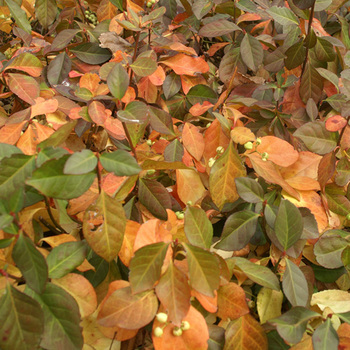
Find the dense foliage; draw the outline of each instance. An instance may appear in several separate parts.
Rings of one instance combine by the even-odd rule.
[[[350,349],[350,186],[350,71],[349,2],[338,0],[178,0],[86,0],[0,0],[1,49],[0,112],[0,349],[153,349],[160,350],[247,349]]]

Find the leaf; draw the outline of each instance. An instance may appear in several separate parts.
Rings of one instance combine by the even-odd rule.
[[[72,296],[63,289],[51,283],[47,283],[45,291],[40,295],[29,289],[25,290],[26,294],[34,298],[40,305],[44,313],[44,332],[40,346],[49,350],[61,349],[70,350],[78,350],[82,348],[84,341],[79,323],[80,323],[80,315],[78,305]]]
[[[60,84],[67,78],[71,69],[72,64],[71,60],[68,55],[64,52],[62,52],[53,59],[50,63],[48,67],[47,78],[50,84],[53,86]]]
[[[188,206],[185,212],[184,230],[187,238],[190,243],[201,248],[205,248],[209,249],[212,243],[213,232],[213,228],[211,222],[207,217],[204,211],[200,208]]]
[[[64,166],[63,170],[64,174],[68,174],[77,175],[89,173],[91,171],[96,167],[98,162],[96,157],[93,152],[87,149],[84,149],[79,152],[76,152],[69,157]]]
[[[186,95],[186,99],[193,105],[195,105],[198,103],[202,104],[206,102],[212,103],[212,104],[216,103],[217,99],[217,95],[215,91],[210,88],[209,86],[202,84],[199,84],[192,86]]]
[[[194,204],[202,200],[206,193],[206,190],[203,184],[199,175],[195,170],[191,169],[176,169],[177,188],[177,192],[180,199],[183,203],[191,202]]]
[[[57,7],[56,0],[36,0],[35,3],[35,13],[36,17],[41,25],[46,29],[53,23],[58,13],[58,9]]]
[[[327,131],[334,132],[340,131],[342,129],[347,125],[347,120],[343,117],[340,115],[334,115],[326,120],[325,125]]]
[[[173,69],[176,74],[181,75],[185,74],[186,75],[194,76],[199,73],[207,73],[209,70],[209,66],[207,62],[203,59],[199,57],[192,57],[185,54],[180,53],[176,55],[159,62],[168,66]]]
[[[248,350],[253,348],[257,350],[267,350],[268,346],[267,339],[266,335],[263,329],[257,321],[250,315],[245,315],[238,319],[230,322],[226,328],[225,337],[225,343],[224,350]]]
[[[231,130],[230,135],[233,142],[243,145],[247,142],[251,141],[255,141],[255,136],[249,128],[236,126]]]
[[[233,251],[243,249],[249,242],[254,235],[255,234],[258,221],[260,214],[247,210],[234,213],[228,217],[225,223],[220,241],[215,245],[215,249],[216,248],[228,251]]]
[[[310,151],[319,154],[323,155],[333,151],[337,144],[338,134],[330,132],[326,130],[324,122],[316,121],[314,122],[310,122],[303,125],[297,129],[294,135],[302,140]]]
[[[10,198],[13,193],[20,188],[23,188],[25,184],[24,181],[31,176],[35,168],[35,157],[21,154],[14,154],[9,158],[3,158],[0,163],[0,198],[6,199]]]
[[[336,57],[336,53],[333,48],[333,46],[328,40],[318,37],[317,40],[315,48],[315,52],[318,59],[322,62],[329,62],[333,61]]]
[[[219,19],[221,20],[212,21],[206,24],[199,30],[198,34],[203,37],[214,38],[212,37],[217,37],[232,33],[233,31],[237,31],[237,30],[241,31],[241,28],[236,25],[236,24],[225,19]]]
[[[247,66],[250,69],[255,72],[262,63],[263,61],[263,49],[259,41],[254,37],[247,33],[246,33],[243,38],[241,43],[240,50],[240,54],[243,61]]]
[[[19,97],[26,102],[30,104],[34,104],[37,97],[39,97],[40,91],[40,86],[34,78],[30,76],[26,76],[22,74],[14,73],[8,73],[8,85],[11,91]]]
[[[110,153],[104,153],[99,157],[101,164],[105,170],[112,172],[118,176],[130,176],[139,174],[141,169],[136,160],[131,154],[123,150],[117,150]]]
[[[9,283],[7,283],[5,292],[0,299],[0,321],[2,326],[0,328],[0,345],[2,349],[7,350],[17,349],[30,350],[36,348],[38,348],[44,328],[44,314],[37,302],[25,294],[19,291]]]
[[[182,145],[178,139],[175,139],[175,140],[169,143],[166,147],[164,151],[164,158],[166,162],[181,162],[184,154],[184,150]]]
[[[281,7],[273,6],[266,10],[266,12],[270,14],[273,19],[278,23],[284,26],[291,25],[299,25],[299,22],[292,10],[286,7]]]
[[[77,33],[81,32],[81,30],[79,29],[65,29],[61,31],[55,36],[55,37],[51,45],[51,51],[59,51],[65,48],[75,37]]]
[[[282,291],[277,291],[266,287],[260,288],[257,298],[257,310],[261,324],[263,324],[267,321],[273,318],[280,316],[281,314],[283,299],[283,295]]]
[[[51,113],[57,112],[56,111],[58,107],[58,101],[55,99],[44,100],[44,99],[40,97],[36,99],[35,104],[30,107],[31,109],[31,116],[29,117],[33,118],[39,115]],[[41,138],[41,140],[45,139],[55,132],[47,126],[45,131],[46,131],[47,135],[42,135],[37,142],[38,144]],[[40,128],[38,132],[36,129],[36,134],[40,133]],[[39,128],[37,123],[35,125],[37,129]],[[32,140],[35,141],[37,140]]]
[[[136,294],[132,294],[131,287],[124,287],[113,292],[107,299],[102,306],[98,315],[98,324],[105,327],[112,327],[116,326],[127,329],[139,329],[151,322],[156,314],[158,307],[158,303],[157,298],[153,291],[154,290]]]
[[[169,319],[175,326],[180,326],[183,319],[184,319],[190,308],[190,300],[191,296],[190,287],[189,288],[187,277],[176,267],[172,261],[171,261],[164,275],[160,278],[159,282],[155,288],[157,296],[168,313]]]
[[[192,288],[205,295],[210,297],[214,296],[214,291],[218,289],[220,280],[219,279],[220,273],[217,261],[215,257],[209,252],[203,249],[196,247],[192,245],[183,243],[183,245],[186,251],[187,261],[188,263],[190,284]]]
[[[309,8],[314,5],[315,1],[316,0],[293,0],[294,3],[299,9],[304,10]]]
[[[183,143],[189,153],[198,161],[200,161],[202,157],[204,150],[205,145],[204,141],[203,136],[199,131],[197,127],[192,124],[188,123],[185,123],[182,134]]]
[[[115,98],[120,100],[125,94],[129,86],[129,76],[123,66],[119,63],[117,63],[112,69],[108,75],[107,79],[107,83],[108,87],[112,94]]]
[[[31,26],[27,18],[26,13],[18,4],[16,1],[10,0],[5,0],[6,5],[7,3],[8,8],[10,11],[13,18],[14,18],[17,25],[26,32],[30,34],[31,32]]]
[[[130,265],[129,279],[133,293],[139,293],[153,288],[154,284],[159,280],[163,263],[168,249],[169,244],[165,244],[164,242],[160,242],[148,245],[141,248],[136,251],[134,256],[131,260]]]
[[[166,210],[172,207],[170,194],[162,184],[157,181],[153,180],[139,179],[139,191],[138,193],[140,202],[155,216],[163,220],[167,220],[168,216]]]
[[[84,236],[91,248],[104,259],[109,262],[113,260],[118,254],[121,248],[126,225],[126,218],[124,210],[121,203],[117,200],[108,196],[103,190],[96,201],[96,202],[89,207],[84,214],[83,229]]]
[[[60,278],[65,276],[76,268],[83,263],[87,255],[88,248],[85,242],[79,241],[81,242],[67,242],[53,248],[47,257],[47,262],[49,270],[49,278]]]
[[[124,110],[119,110],[118,113],[117,111],[118,117],[122,122],[131,123],[144,123],[148,122],[149,118],[148,111],[148,106],[144,103],[140,101],[131,101],[131,102],[127,104]]]
[[[36,248],[32,241],[27,237],[22,234],[20,234],[12,252],[12,257],[17,266],[20,270],[24,277],[28,286],[32,289],[38,293],[42,293],[44,291],[48,277],[48,267],[44,257]]]
[[[297,306],[288,311],[279,317],[268,321],[276,327],[279,334],[285,341],[292,343],[297,343],[301,340],[310,319],[321,316],[321,315],[313,311],[307,309],[303,307]]]
[[[163,90],[165,97],[167,100],[174,96],[181,88],[181,80],[179,76],[173,72],[171,72],[171,73],[167,75],[163,83]]]
[[[301,80],[299,92],[302,100],[305,104],[311,97],[317,104],[321,96],[323,89],[323,79],[314,67],[307,61]]]
[[[103,48],[100,47],[98,43],[93,43],[89,42],[91,43],[85,43],[79,44],[73,48],[70,49],[70,53],[71,52],[79,59],[85,63],[92,64],[92,65],[97,64],[101,64],[109,60],[112,56],[111,52],[107,49]]]
[[[64,156],[57,160],[53,159],[46,162],[38,169],[34,171],[31,178],[26,181],[27,184],[34,187],[48,197],[53,197],[59,199],[70,199],[78,197],[88,190],[95,178],[96,174],[92,172],[80,175],[65,175],[63,171],[66,162],[69,156]]]
[[[223,154],[214,164],[210,171],[209,184],[210,191],[213,201],[217,207],[221,210],[225,203],[233,202],[239,198],[236,188],[235,182],[235,178],[245,176],[246,174],[246,170],[242,163],[241,159],[234,147],[232,141]]]
[[[149,108],[150,124],[153,129],[158,132],[162,134],[169,135],[175,135],[174,129],[173,128],[173,124],[171,115],[167,112],[161,109],[150,106]]]
[[[305,41],[301,40],[289,47],[285,53],[286,57],[284,61],[286,66],[288,70],[291,70],[299,66],[304,62],[306,54],[306,49],[304,45],[304,42]]]
[[[326,290],[319,292],[313,294],[310,303],[311,306],[316,305],[323,311],[327,308],[329,308],[335,313],[344,313],[350,311],[350,303],[349,305],[350,296],[347,291],[337,290]]]
[[[278,280],[275,274],[268,268],[261,265],[256,264],[246,259],[236,257],[230,259],[246,276],[254,282],[262,286],[278,291],[280,290],[280,285]]]
[[[339,339],[336,330],[334,329],[330,318],[327,318],[315,331],[312,336],[312,341],[313,347],[315,350],[328,349],[333,349],[331,348],[337,349],[339,344]]]
[[[243,289],[235,283],[231,282],[224,285],[219,288],[218,293],[218,309],[217,316],[223,320],[232,319],[230,320],[237,319],[249,313],[249,309],[247,305],[245,293]]]
[[[244,200],[249,203],[258,203],[264,200],[264,193],[263,189],[259,183],[253,179],[248,177],[240,177],[235,179],[235,180],[237,191],[240,197]]]
[[[285,274],[284,272],[283,278],[282,285],[284,293],[287,298],[292,305],[293,306],[302,306],[306,307],[308,302],[309,295],[308,294],[308,288],[307,281],[304,275],[297,265],[295,265],[290,259],[285,259],[286,267]]]
[[[20,54],[17,56],[11,61],[9,61],[9,64],[4,68],[4,72],[5,71],[9,69],[14,69],[22,71],[27,73],[33,77],[38,77],[40,76],[43,69],[43,66],[40,60],[34,55],[30,53],[27,52]]]
[[[130,66],[136,75],[143,77],[149,76],[155,72],[157,68],[157,62],[152,59],[153,58],[147,57],[138,57]]]

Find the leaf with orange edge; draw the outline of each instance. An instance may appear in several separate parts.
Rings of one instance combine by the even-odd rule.
[[[22,121],[24,122],[13,124],[8,124],[4,126],[0,129],[0,139],[2,143],[5,143],[13,145],[19,140],[23,128],[26,123],[26,121]]]
[[[89,90],[94,96],[95,94],[95,93],[98,88],[100,81],[101,81],[99,76],[97,74],[93,73],[85,73],[80,79],[79,84],[80,88],[85,88]]]
[[[340,325],[337,331],[339,339],[339,349],[344,350],[350,350],[350,324],[348,323],[344,323]]]
[[[326,120],[325,125],[326,129],[329,131],[334,132],[339,131],[344,128],[347,124],[347,120],[343,117],[340,115],[334,115]]]
[[[199,57],[192,57],[182,53],[176,55],[166,59],[159,62],[173,69],[176,74],[181,75],[189,75],[194,76],[199,73],[207,73],[209,70],[209,66],[207,62],[203,58]]]
[[[177,192],[180,199],[184,204],[190,201],[194,204],[201,200],[207,192],[203,184],[199,175],[195,170],[191,169],[176,169],[177,188]]]
[[[112,327],[116,326],[127,329],[139,329],[151,322],[156,314],[158,307],[158,300],[153,290],[136,294],[132,294],[131,287],[126,287],[114,291],[106,300],[102,306],[98,315],[98,322],[101,326],[108,327]]]
[[[164,334],[160,337],[156,337],[154,334],[155,327],[162,327],[165,325],[156,320],[154,321],[153,326],[152,339],[155,350],[178,350],[182,349],[191,350],[206,350],[208,346],[207,342],[209,338],[209,333],[207,324],[201,313],[192,306],[190,306],[190,310],[184,318],[190,325],[190,329],[183,331],[182,336],[174,336],[173,331],[175,327],[171,322],[163,329]]]
[[[137,83],[139,97],[143,98],[145,100],[149,103],[155,103],[157,99],[157,96],[158,92],[157,87],[153,84],[149,78],[150,77],[144,77]]]
[[[40,142],[38,139],[36,130],[34,129],[32,125],[29,125],[26,130],[20,137],[17,143],[17,147],[21,149],[23,153],[28,155],[32,155],[36,154],[36,147],[39,142]]]
[[[158,284],[155,289],[158,297],[164,307],[168,313],[169,319],[175,326],[180,326],[182,321],[188,312],[190,307],[190,301],[191,293],[187,278],[171,261],[165,273],[161,278]]]
[[[60,286],[73,296],[78,304],[80,313],[82,318],[84,318],[93,313],[97,307],[97,299],[95,291],[93,287],[89,281],[83,276],[75,273],[71,273],[59,279],[53,279],[52,282],[53,283]]]
[[[298,199],[301,197],[298,192],[284,180],[277,165],[268,160],[269,161],[263,161],[260,155],[256,153],[252,153],[247,155],[250,160],[255,171],[262,177],[267,181],[276,184],[280,185],[284,190],[292,196]]]
[[[250,141],[255,141],[255,136],[249,128],[243,127],[238,127],[238,126],[231,130],[230,135],[233,142],[238,143],[242,145]]]
[[[249,309],[247,305],[245,293],[243,289],[235,283],[231,282],[223,286],[222,285],[218,291],[218,295],[217,300],[218,309],[217,316],[224,320],[241,318],[240,317],[249,313]]]
[[[112,112],[108,109],[104,108],[106,107],[100,102],[98,101],[94,101],[89,105],[88,110],[89,116],[91,117],[92,121],[96,123],[98,125],[102,125],[106,122],[107,118],[111,116]]]
[[[104,20],[109,20],[113,18],[117,13],[117,9],[118,10],[116,6],[108,0],[102,0],[99,4],[96,13],[98,21],[101,22]]]
[[[192,87],[200,84],[205,85],[207,84],[207,82],[203,76],[199,75],[195,76],[186,75],[182,75],[180,76],[181,80],[181,85],[184,93],[185,93],[186,96],[187,94]]]
[[[40,60],[34,55],[30,53],[26,52],[17,56],[7,65],[6,66],[4,70],[5,71],[9,69],[13,69],[23,71],[27,73],[33,77],[38,77],[40,76],[43,69],[43,66]]]
[[[161,66],[158,66],[155,72],[148,77],[148,78],[151,82],[153,84],[156,86],[161,86],[163,83],[166,77],[164,70]]]
[[[226,329],[225,336],[225,343],[224,350],[268,350],[268,343],[266,334],[260,324],[251,315],[247,314],[234,321],[231,321]]]
[[[268,159],[277,165],[283,167],[287,167],[291,165],[297,161],[299,157],[299,153],[295,150],[293,146],[286,141],[283,140],[274,136],[266,136],[261,138],[261,144],[257,146],[257,151],[261,153],[268,152]]]
[[[125,132],[121,121],[109,115],[108,114],[105,120],[104,125],[104,126],[108,134],[112,137],[118,140],[122,140],[126,138]]]
[[[289,348],[289,350],[314,350],[314,348],[312,342],[312,337],[308,335],[305,334],[300,342]],[[347,349],[343,349],[341,350],[345,350]],[[350,350],[350,347],[349,348]]]
[[[197,127],[192,124],[188,123],[185,123],[182,134],[183,143],[189,153],[198,161],[200,161],[202,157],[204,150],[205,145],[203,136],[199,131]]]
[[[133,248],[135,239],[138,231],[141,225],[135,221],[129,220],[127,222],[123,240],[123,243],[118,255],[123,264],[128,267],[130,263],[130,261],[134,253]]]
[[[320,185],[318,181],[305,176],[295,176],[284,180],[292,187],[297,190],[306,190],[306,191],[310,190],[314,190],[318,191],[321,190]]]
[[[217,303],[217,293],[216,291],[214,292],[215,296],[214,297],[210,297],[198,292],[199,291],[193,290],[191,291],[191,295],[195,297],[200,303],[203,307],[204,309],[211,313],[216,313],[218,308]]]
[[[246,169],[243,165],[240,157],[234,147],[232,141],[220,158],[216,160],[210,171],[209,182],[210,191],[213,201],[221,211],[225,203],[233,202],[239,198],[235,183],[235,178],[245,176],[246,174]]]
[[[33,77],[15,73],[9,73],[7,82],[10,90],[23,100],[31,105],[35,103],[35,98],[39,97],[40,91],[40,87],[37,81]]]
[[[193,116],[199,116],[203,114],[209,109],[214,106],[213,105],[213,104],[207,101],[204,101],[203,104],[200,104],[199,102],[192,106],[189,111]]]
[[[46,100],[40,97],[35,100],[35,104],[31,106],[31,118],[34,118],[35,116],[44,114],[48,113],[52,113],[56,111],[58,107],[58,102],[56,99],[52,99]]]
[[[136,96],[135,89],[129,86],[125,94],[121,100],[123,103],[127,104],[134,100],[135,100]]]

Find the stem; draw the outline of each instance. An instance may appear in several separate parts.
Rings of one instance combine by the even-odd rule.
[[[123,127],[124,131],[129,143],[131,149],[133,153],[136,160],[137,161],[138,161],[137,158],[136,150],[132,142],[130,134],[128,130],[125,122],[122,122]]]
[[[137,32],[135,40],[135,44],[134,51],[133,55],[132,62],[134,62],[137,56],[137,51],[140,35],[142,33],[138,32]],[[130,66],[129,67],[129,76],[130,84],[132,79],[133,73],[133,72]]]
[[[113,343],[116,336],[117,332],[115,332],[112,340],[110,345],[109,350],[113,349],[112,348]]]
[[[52,222],[59,231],[61,231],[61,233],[65,233],[65,231],[55,219],[52,213],[51,208],[49,204],[48,199],[45,195],[44,198],[44,199],[46,207],[48,211],[49,216]]]
[[[46,227],[53,232],[58,235],[62,234],[62,232],[58,231],[55,227],[49,224],[46,220],[41,217],[39,217],[39,221]]]
[[[317,2],[314,2],[311,8],[311,9],[308,26],[308,30],[307,37],[309,37],[311,33],[311,28],[314,15],[314,11],[315,3]],[[300,76],[300,80],[301,80],[305,70],[306,64],[308,60],[309,45],[307,45],[306,50],[305,58],[303,64],[302,71]]]
[[[78,6],[81,12],[83,17],[83,21],[84,23],[88,23],[88,21],[85,15],[85,11],[84,11],[80,2],[80,0],[75,1],[78,3]]]
[[[99,167],[99,162],[96,166],[97,176],[98,180],[98,184],[99,194],[101,194],[102,187],[101,185],[102,181],[100,168]]]

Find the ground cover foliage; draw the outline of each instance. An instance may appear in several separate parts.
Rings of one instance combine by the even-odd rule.
[[[350,71],[349,2],[338,0],[278,1],[174,0],[144,1],[0,0],[1,49],[0,170],[0,349],[154,349],[158,350],[205,349],[350,349],[350,240],[349,236],[350,216]]]

